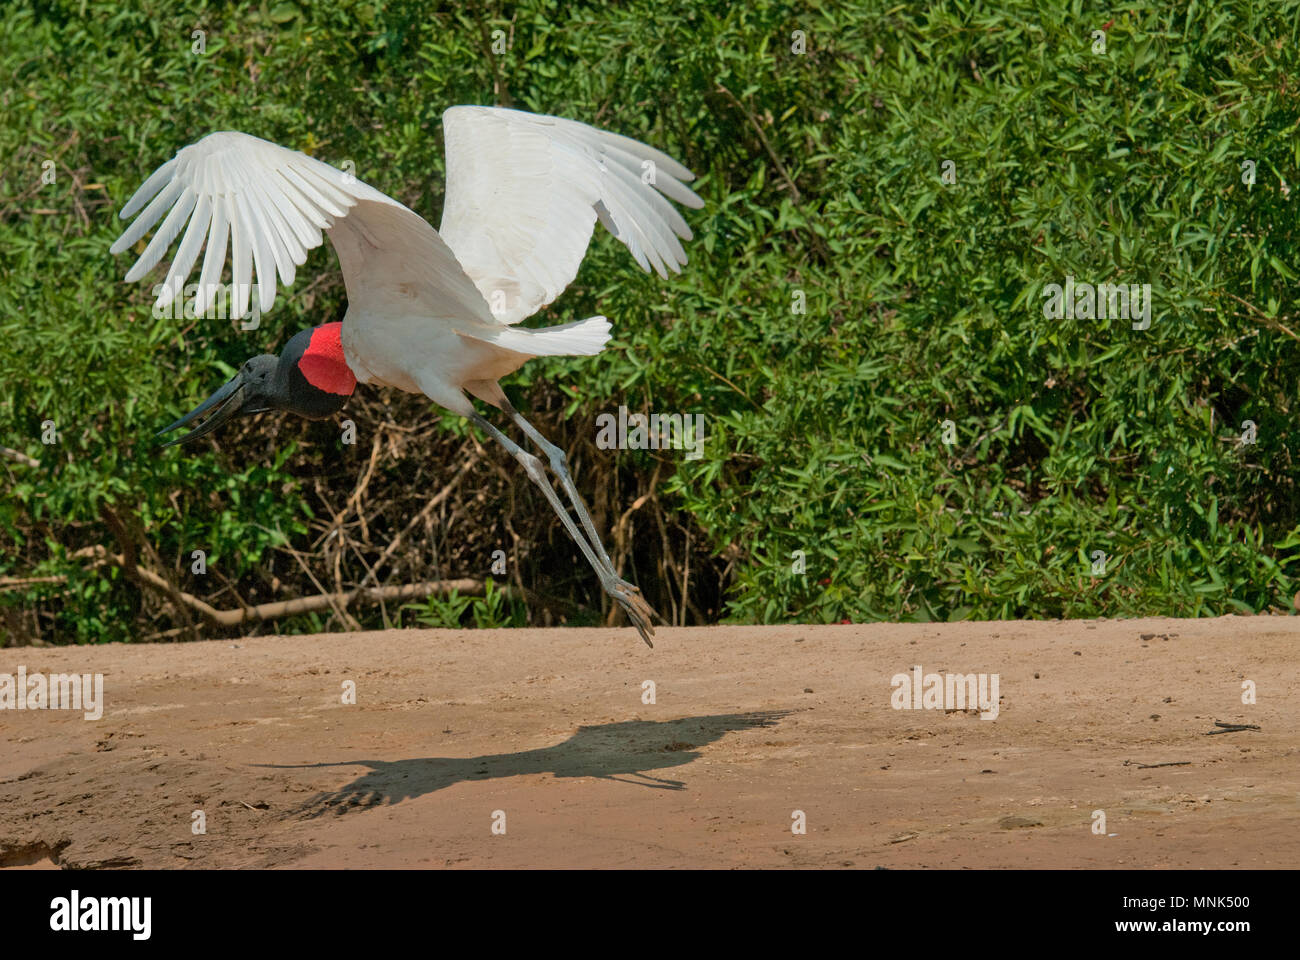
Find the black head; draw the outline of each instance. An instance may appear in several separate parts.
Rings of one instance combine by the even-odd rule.
[[[343,356],[338,322],[302,331],[290,339],[279,357],[269,354],[259,355],[246,361],[235,376],[200,405],[159,432],[160,436],[206,415],[208,419],[202,425],[181,437],[163,445],[170,446],[208,435],[233,418],[273,409],[285,410],[309,419],[323,419],[340,410],[351,394],[356,381]]]

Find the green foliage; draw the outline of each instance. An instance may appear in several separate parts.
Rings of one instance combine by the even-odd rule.
[[[821,97],[822,113],[803,135],[809,157],[830,141],[818,213],[804,220],[831,251],[827,270],[792,265],[783,293],[801,286],[810,299],[799,348],[726,374],[766,398],[760,411],[737,404],[709,452],[752,457],[753,469],[718,495],[716,461],[687,466],[676,476],[688,507],[723,541],[746,542],[754,561],[740,568],[733,614],[753,619],[1064,617],[1158,613],[1189,616],[1289,606],[1296,508],[1288,429],[1297,347],[1289,319],[1296,226],[1289,193],[1296,158],[1295,9],[1286,7],[1140,5],[1110,22],[1105,55],[1093,53],[1091,32],[1104,24],[1067,6],[943,4],[916,18],[893,12],[825,33],[829,53],[856,48],[865,58],[840,57],[839,94]],[[1151,283],[1156,304],[1151,329],[1137,332],[1124,320],[1044,320],[1042,288],[1069,275],[1099,282]],[[1249,190],[1241,181],[1243,159],[1255,159],[1260,177]],[[807,577],[791,577],[790,553],[807,551]],[[1257,445],[1238,443],[1246,419],[1258,424]],[[1111,557],[1101,578],[1090,572],[1094,549]],[[957,444],[939,442],[944,419],[956,423]],[[954,160],[957,184],[941,182],[942,161]]]
[[[180,576],[198,547],[244,597],[278,580],[302,594],[316,591],[296,560],[367,469],[369,445],[338,452],[336,427],[267,417],[202,448],[159,451],[151,432],[200,400],[251,354],[276,351],[298,329],[339,317],[346,299],[331,251],[318,249],[256,333],[229,322],[151,318],[149,285],[120,282],[132,258],[109,256],[121,206],[149,171],[210,129],[240,129],[337,162],[436,221],[442,198],[441,111],[454,103],[502,103],[591,122],[662,147],[700,174],[689,266],[669,283],[641,274],[618,242],[599,233],[574,285],[538,322],[607,314],[617,338],[601,357],[536,361],[509,380],[509,392],[590,444],[596,415],[614,409],[704,413],[709,438],[701,461],[670,452],[608,452],[578,480],[611,489],[610,527],[642,491],[669,521],[659,555],[657,526],[637,515],[629,560],[652,601],[681,604],[686,620],[809,621],[1217,614],[1289,609],[1300,537],[1289,423],[1300,353],[1295,301],[1300,99],[1297,2],[1134,3],[1108,14],[1076,2],[700,3],[429,5],[414,2],[197,3],[27,2],[0,7],[0,153],[0,444],[41,461],[38,469],[0,458],[0,577],[63,579],[0,591],[0,613],[31,610],[47,639],[137,640],[170,614],[118,572],[72,555],[98,543],[116,551],[111,514]],[[1150,284],[1155,301],[1149,330],[1118,319],[1045,319],[1043,288],[1066,280]],[[378,470],[372,488],[420,490],[410,471],[464,433],[451,422]],[[471,607],[430,600],[420,622],[516,623],[521,617],[495,589]],[[572,549],[533,526],[528,587],[571,567]],[[465,574],[435,550],[412,561],[411,579]],[[405,527],[405,506],[365,531],[380,545]],[[495,522],[467,491],[455,503],[480,531]],[[694,580],[682,591],[661,560],[676,548]],[[569,594],[596,605],[595,578],[576,570]],[[300,617],[278,630],[318,629],[320,619]],[[43,421],[56,422],[59,444],[41,444]],[[506,55],[490,53],[495,29],[511,42]],[[1239,443],[1247,419],[1257,424],[1257,444]],[[205,30],[206,54],[192,54],[193,30]],[[56,183],[40,184],[44,160],[55,161]],[[807,52],[792,53],[792,31],[806,32]],[[1109,557],[1104,576],[1091,572],[1096,550]],[[806,554],[806,574],[792,573],[793,552]],[[685,602],[717,588],[724,602]]]
[[[444,596],[430,595],[423,604],[407,604],[401,609],[413,611],[417,622],[426,627],[457,629],[468,625],[465,614],[475,628],[486,629],[525,625],[526,610],[522,602],[513,599],[489,578],[484,582],[484,597],[464,596],[454,589]]]

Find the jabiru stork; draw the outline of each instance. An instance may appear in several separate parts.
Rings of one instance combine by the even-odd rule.
[[[295,270],[328,233],[338,255],[349,303],[343,320],[300,331],[276,355],[256,355],[206,401],[161,431],[161,435],[208,415],[201,425],[166,445],[205,436],[232,418],[277,408],[316,420],[340,411],[359,381],[421,394],[476,424],[503,446],[539,487],[609,594],[650,646],[655,613],[636,586],[618,576],[570,476],[563,451],[548,441],[510,404],[497,381],[536,356],[599,354],[611,334],[603,316],[533,330],[515,325],[558,297],[575,276],[598,220],[627,247],[643,271],[678,272],[688,260],[679,239],[692,239],[690,227],[669,200],[697,209],[704,202],[685,185],[694,175],[667,154],[631,139],[567,119],[500,108],[456,105],[445,112],[446,197],[439,231],[413,211],[360,180],[317,159],[241,132],[215,132],[184,148],[149,176],[120,212],[122,220],[140,214],[110,248],[115,255],[130,248],[162,221],[124,280],[136,282],[154,268],[186,227],[157,303],[164,308],[182,294],[206,238],[206,250],[194,300],[195,315],[204,315],[218,294],[229,243],[231,254],[230,315],[237,320],[248,314],[255,270],[257,303],[264,312],[274,305],[278,284],[293,285]],[[504,412],[541,451],[578,517],[580,529],[553,489],[540,459],[514,442],[478,412],[466,393]]]

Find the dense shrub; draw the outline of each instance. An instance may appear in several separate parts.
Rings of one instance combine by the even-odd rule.
[[[170,599],[88,560],[87,547],[131,554],[218,607],[357,585],[398,532],[406,536],[377,579],[392,582],[486,575],[493,549],[511,554],[510,583],[533,590],[532,618],[587,623],[609,608],[572,545],[512,463],[421,398],[364,389],[337,420],[314,424],[267,414],[194,449],[158,451],[151,433],[214,389],[248,355],[277,350],[298,329],[341,316],[346,295],[329,247],[313,252],[293,291],[250,333],[232,322],[153,319],[149,285],[120,282],[131,258],[110,256],[120,206],[150,170],[210,129],[241,129],[342,164],[437,222],[442,200],[441,110],[456,103],[502,103],[591,122],[663,147],[701,175],[688,268],[670,283],[641,274],[616,240],[599,233],[575,284],[538,322],[608,314],[617,339],[600,358],[535,361],[508,382],[509,393],[570,452],[617,560],[675,622],[1216,614],[1289,609],[1300,531],[1289,428],[1300,350],[1294,290],[1300,78],[1296,3],[1134,4],[1110,14],[1076,3],[664,3],[437,6],[414,2],[206,3],[26,2],[0,8],[0,104],[0,444],[41,464],[0,457],[0,627],[12,640],[94,641],[191,634]],[[635,410],[705,414],[706,455],[598,450],[594,418],[623,404]],[[1048,319],[1044,290],[1066,282],[1149,284],[1154,301],[1148,330],[1123,319]],[[363,625],[416,621],[417,612],[365,607],[352,611]],[[467,457],[477,458],[438,508],[409,525]],[[312,615],[277,621],[279,631],[323,629],[341,618]],[[207,551],[210,576],[190,574],[191,550]],[[357,422],[358,444],[339,447],[341,419]],[[205,30],[206,54],[192,54],[192,30]],[[56,422],[58,444],[40,442],[44,421]],[[491,54],[496,29],[511,48]]]

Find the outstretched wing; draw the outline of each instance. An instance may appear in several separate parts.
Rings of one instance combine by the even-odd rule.
[[[597,218],[628,248],[644,271],[678,272],[688,259],[678,239],[692,239],[691,229],[669,200],[697,209],[703,200],[683,184],[695,176],[668,155],[638,142],[570,120],[500,108],[457,105],[443,115],[446,150],[446,198],[440,232],[501,323],[514,324],[555,299],[574,278],[586,250]]]
[[[124,279],[137,282],[159,263],[184,226],[185,231],[157,304],[164,308],[181,293],[207,240],[194,306],[201,315],[218,295],[228,247],[231,253],[231,316],[237,320],[248,312],[255,269],[259,309],[268,311],[276,298],[276,273],[285,286],[293,284],[296,269],[328,233],[338,253],[350,304],[359,315],[444,317],[451,320],[493,322],[485,300],[436,231],[418,214],[350,175],[309,156],[240,132],[216,132],[183,149],[146,180],[119,214],[122,220],[141,213],[110,248],[115,255],[134,245],[162,219],[151,240]]]

